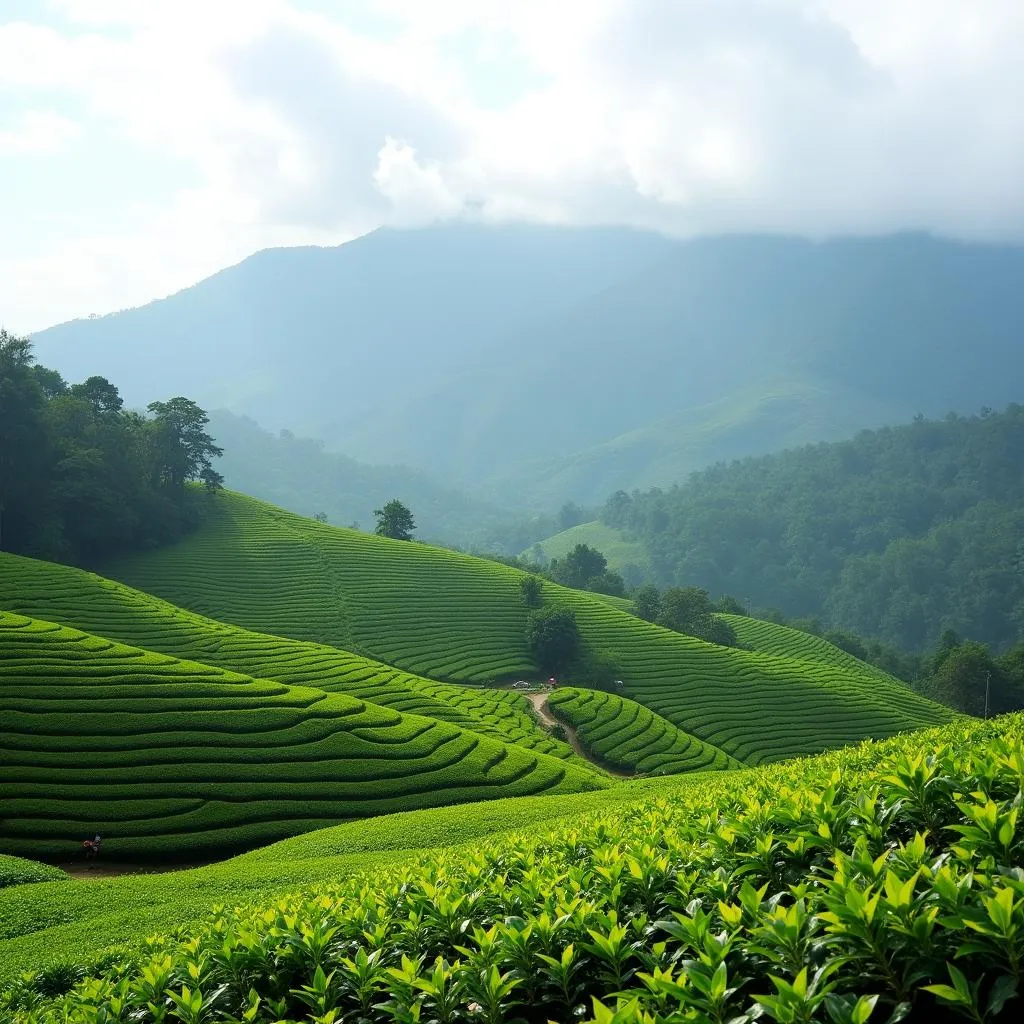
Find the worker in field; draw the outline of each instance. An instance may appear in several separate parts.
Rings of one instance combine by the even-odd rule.
[[[85,839],[82,843],[86,859],[91,859],[97,856],[101,847],[102,837],[98,832],[93,839]]]

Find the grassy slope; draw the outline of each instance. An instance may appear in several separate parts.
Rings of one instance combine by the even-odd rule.
[[[347,647],[421,675],[461,682],[483,682],[506,677],[537,675],[524,640],[526,612],[518,589],[522,573],[499,564],[423,545],[403,543],[319,524],[238,495],[225,493],[211,502],[204,527],[177,546],[125,559],[106,567],[111,575],[179,604],[239,625]],[[546,583],[545,599],[574,608],[587,645],[613,653],[621,664],[626,693],[688,732],[744,762],[754,763],[811,753],[835,746],[947,721],[951,713],[865,665],[838,665],[806,656],[720,648],[650,625],[594,597]]]
[[[620,531],[599,521],[580,524],[552,536],[538,544],[547,559],[563,557],[578,544],[586,544],[595,548],[605,555],[612,570],[621,571],[626,565],[634,565],[643,568],[648,565],[648,554],[641,543],[628,540]],[[522,553],[526,556],[533,555],[532,547]]]
[[[0,611],[0,789],[4,793],[2,850],[11,854],[75,857],[78,841],[97,830],[105,837],[104,856],[126,860],[148,857],[202,857],[260,844],[344,819],[501,796],[576,791],[601,785],[594,775],[559,760],[441,722],[318,689],[262,680],[128,646],[45,621]]]
[[[110,580],[69,567],[0,553],[0,608],[51,620],[134,646],[288,684],[313,685],[326,692],[340,692],[400,711],[422,715],[586,766],[565,743],[554,740],[529,717],[527,700],[513,692],[439,684],[333,647],[257,633],[200,616]]]

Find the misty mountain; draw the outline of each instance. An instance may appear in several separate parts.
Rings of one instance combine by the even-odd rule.
[[[169,299],[108,317],[63,325],[35,335],[40,360],[74,378],[77,366],[107,367],[128,395],[180,391],[211,407],[223,406],[266,425],[306,433],[361,461],[408,464],[495,503],[517,508],[554,506],[564,500],[600,501],[613,489],[664,485],[709,462],[847,435],[862,427],[1019,400],[1024,316],[1024,247],[964,244],[918,235],[813,242],[781,237],[722,237],[679,242],[625,230],[458,225],[404,232],[384,230],[335,249],[268,250]]]

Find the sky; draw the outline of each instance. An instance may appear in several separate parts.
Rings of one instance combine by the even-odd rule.
[[[634,225],[680,236],[769,230],[814,236],[922,229],[965,239],[1024,241],[1024,6],[1019,0],[212,0],[0,0],[0,324],[17,333],[162,298],[266,246],[341,243],[382,225],[415,226],[447,219]]]

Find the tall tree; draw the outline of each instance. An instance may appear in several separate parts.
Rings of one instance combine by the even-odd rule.
[[[45,424],[45,396],[34,368],[30,340],[16,337],[0,328],[0,551],[6,546],[31,551],[28,535],[30,524],[39,522],[45,503],[45,479],[50,458],[49,441]]]
[[[409,542],[415,529],[415,521],[412,513],[399,499],[393,499],[384,504],[383,508],[374,510],[374,514],[377,519],[375,530],[376,535]]]
[[[553,559],[550,566],[550,573],[559,582],[566,586],[578,589],[586,589],[590,581],[603,575],[607,568],[607,560],[601,552],[585,544],[576,544],[562,559]]]
[[[179,497],[183,495],[187,481],[202,479],[204,472],[212,471],[212,460],[224,453],[204,429],[209,421],[205,411],[191,400],[179,396],[164,402],[153,402],[147,407],[152,416],[154,471],[156,481],[171,494]]]

